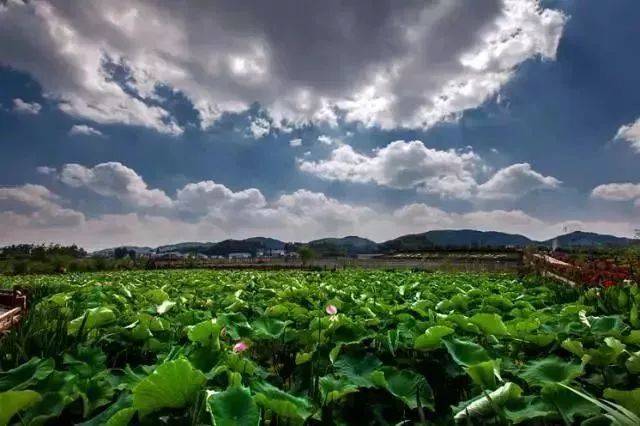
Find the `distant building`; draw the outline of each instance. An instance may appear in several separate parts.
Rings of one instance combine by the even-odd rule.
[[[376,253],[373,253],[369,254],[357,254],[356,257],[358,259],[372,259],[383,256],[381,255],[383,254]]]
[[[185,254],[178,252],[168,252],[159,254],[153,256],[153,258],[157,259],[166,260],[171,260],[182,259],[186,257]]]
[[[252,258],[252,254],[247,252],[235,252],[233,253],[229,253],[228,257],[230,260],[233,259],[245,259]]]
[[[271,257],[284,257],[285,255],[285,250],[281,249],[268,249],[270,250],[266,250],[266,256]]]

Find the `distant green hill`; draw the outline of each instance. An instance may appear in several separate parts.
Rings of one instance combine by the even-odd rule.
[[[352,255],[368,253],[376,253],[378,250],[378,244],[371,240],[355,236],[349,236],[341,238],[327,238],[310,241],[307,245],[320,254],[328,256],[335,255]]]
[[[532,244],[533,241],[522,235],[491,231],[461,230],[435,230],[423,233],[406,235],[380,244],[379,249],[384,252],[395,251],[413,251],[428,250],[438,248],[492,248],[515,247],[523,247]]]
[[[588,248],[623,247],[632,244],[640,244],[640,240],[579,231],[563,235],[542,242],[534,241],[522,235],[491,231],[463,230],[434,230],[422,233],[405,235],[382,243],[377,243],[369,239],[356,236],[348,236],[341,238],[325,238],[311,241],[307,243],[288,243],[268,237],[254,237],[241,240],[230,239],[218,242],[187,242],[161,246],[157,248],[127,246],[127,248],[135,251],[139,254],[177,252],[225,256],[234,252],[247,252],[255,255],[258,251],[279,250],[293,251],[302,246],[308,246],[321,256],[339,256],[375,253],[406,252],[439,249],[470,249],[524,247],[531,245],[552,247],[555,239],[558,248]],[[114,248],[97,251],[93,253],[107,257],[113,256]]]
[[[542,242],[541,244],[551,247],[555,241],[558,247],[563,248],[592,247],[622,247],[634,244],[640,244],[640,240],[622,237],[618,237],[610,235],[579,231],[574,232],[558,236],[554,238]]]

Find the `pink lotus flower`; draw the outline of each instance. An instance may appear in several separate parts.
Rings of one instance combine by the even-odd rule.
[[[248,344],[247,344],[244,342],[240,341],[233,346],[233,351],[237,353],[242,352],[249,348]]]
[[[338,310],[336,306],[330,304],[326,306],[325,310],[328,315],[332,315],[332,316],[337,314]]]

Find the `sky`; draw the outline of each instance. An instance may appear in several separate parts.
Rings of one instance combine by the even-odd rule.
[[[306,241],[320,237],[357,235],[378,241],[434,229],[499,230],[543,240],[574,229],[632,237],[640,225],[640,3],[633,0],[604,2],[593,0],[462,0],[349,2],[326,0],[156,2],[152,1],[4,1],[0,8],[0,245],[23,242],[78,244],[88,249],[267,236],[289,241]]]

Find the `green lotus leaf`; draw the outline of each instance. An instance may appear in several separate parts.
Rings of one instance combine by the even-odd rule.
[[[261,417],[260,410],[251,395],[249,389],[238,384],[234,384],[224,391],[220,392],[209,391],[207,398],[207,408],[211,416],[212,424],[216,426],[248,426],[259,425]]]
[[[48,420],[58,418],[66,407],[78,399],[78,376],[67,371],[54,371],[46,377],[46,378],[31,385],[31,389],[41,394],[42,400],[21,415],[23,422],[30,425],[40,425],[45,424]]]
[[[121,425],[127,425],[130,419],[132,418],[136,411],[135,409],[131,407],[132,402],[132,398],[131,394],[127,392],[128,393],[122,393],[116,402],[111,405],[99,414],[87,421],[79,424],[76,426],[89,426],[110,425],[114,426]],[[125,415],[119,414],[121,412],[129,409],[131,413],[126,423],[123,423]],[[117,419],[121,419],[119,424]],[[114,419],[113,422],[109,423],[112,419]],[[114,420],[117,415],[118,417]]]
[[[124,408],[115,413],[112,417],[111,416],[105,424],[105,426],[125,426],[129,425],[135,414],[137,410],[134,408]]]
[[[568,423],[574,422],[578,418],[589,418],[600,413],[600,408],[592,402],[580,396],[568,389],[556,383],[548,383],[542,388],[541,393],[543,400],[555,407],[562,417]]]
[[[297,365],[301,365],[307,363],[312,360],[313,356],[313,352],[300,352],[296,354],[295,360],[295,364]]]
[[[345,377],[353,384],[359,387],[372,387],[376,385],[371,379],[371,374],[378,370],[382,366],[382,362],[376,357],[370,354],[357,356],[349,354],[345,354],[340,356],[334,364],[334,367],[337,374]]]
[[[540,327],[540,322],[537,318],[533,317],[527,318],[519,318],[511,321],[506,324],[508,331],[512,334],[519,334],[532,333]]]
[[[173,308],[176,304],[177,303],[169,300],[166,300],[157,306],[156,305],[156,310],[157,314],[161,315],[167,312]]]
[[[446,299],[439,302],[435,307],[437,311],[445,313],[451,311],[453,308],[453,304],[450,300]]]
[[[421,375],[410,370],[399,370],[387,367],[383,369],[384,377],[385,381],[384,386],[391,394],[400,399],[410,408],[414,409],[420,406],[429,408],[430,410],[434,410],[434,399],[432,390],[425,378]]]
[[[446,316],[446,320],[458,326],[464,331],[471,333],[480,333],[479,327],[471,322],[469,318],[461,314],[457,313],[453,313]]]
[[[78,346],[75,354],[64,354],[63,359],[64,365],[73,373],[83,378],[92,378],[106,369],[106,355],[99,347],[83,346]]]
[[[536,360],[529,363],[518,376],[523,379],[532,386],[542,386],[547,383],[566,383],[583,374],[583,369],[582,365],[569,363],[557,357],[552,356],[541,360]]]
[[[603,394],[604,398],[618,402],[622,406],[637,415],[640,415],[640,388],[632,390],[619,390],[609,388],[605,389]]]
[[[333,342],[349,344],[350,343],[357,343],[372,336],[368,331],[367,328],[362,325],[363,324],[356,323],[348,319],[340,319],[340,320],[336,327],[333,329],[331,334]]]
[[[517,400],[507,403],[504,409],[505,417],[514,424],[517,424],[537,419],[546,419],[558,416],[555,406],[545,401],[541,397],[535,396],[525,396]]]
[[[312,414],[312,404],[306,397],[297,397],[281,390],[274,386],[265,382],[259,381],[254,383],[251,387],[255,394],[254,398],[258,405],[265,409],[271,410],[279,416],[304,421]]]
[[[640,372],[640,351],[638,352],[632,353],[630,357],[626,360],[625,365],[628,371],[633,374],[639,374]]]
[[[548,346],[556,340],[556,334],[525,334],[520,337],[524,340],[537,346],[542,347]]]
[[[269,317],[263,317],[253,322],[251,326],[254,331],[254,337],[257,339],[276,339],[282,336],[283,332],[284,332],[288,322]]]
[[[504,336],[509,334],[507,329],[500,316],[500,315],[493,313],[477,313],[470,318],[469,321],[474,324],[478,326],[485,334],[489,334],[497,336]]]
[[[170,298],[169,294],[167,293],[163,290],[158,288],[159,289],[154,289],[150,290],[145,293],[144,292],[144,297],[153,303],[157,305],[161,304],[161,303]]]
[[[587,317],[591,325],[591,332],[598,335],[619,337],[629,328],[624,323],[621,317],[617,315],[613,315],[611,316]]]
[[[464,366],[468,366],[482,362],[488,361],[491,359],[489,355],[483,347],[475,343],[469,341],[465,341],[454,338],[450,340],[444,340],[444,343],[450,355],[457,364]]]
[[[29,390],[10,390],[12,391],[0,392],[0,426],[6,426],[14,415],[19,412],[38,403],[42,398],[39,393]]]
[[[99,307],[95,308],[89,309],[83,315],[71,321],[68,325],[68,334],[76,334],[83,325],[83,330],[87,331],[109,325],[116,321],[116,315],[110,308],[104,307]]]
[[[151,412],[165,408],[179,408],[184,407],[193,401],[207,379],[203,373],[196,369],[185,359],[171,360],[161,365],[151,374],[137,384],[133,389],[133,405],[143,417]]]
[[[574,340],[568,339],[567,339],[562,342],[561,347],[575,355],[581,358],[584,355],[585,351],[582,342]]]
[[[0,372],[0,391],[19,390],[30,387],[37,382],[46,379],[54,370],[54,363],[53,359],[47,359],[43,360],[35,356],[27,362],[13,369],[4,372]]]
[[[588,357],[589,363],[594,365],[603,366],[609,365],[615,363],[620,355],[625,351],[626,346],[617,339],[609,336],[604,339],[605,344],[598,347],[586,350],[585,353]]]
[[[218,321],[220,325],[224,326],[228,334],[235,340],[251,337],[252,331],[251,327],[248,322],[246,318],[243,314],[234,312],[232,313],[226,313],[219,316]]]
[[[337,378],[330,376],[324,376],[319,379],[319,384],[321,396],[324,405],[327,405],[338,400],[351,393],[354,393],[358,391],[358,387],[350,382],[349,380],[343,377]]]
[[[205,347],[214,349],[215,350],[220,350],[220,344],[219,337],[222,327],[222,326],[213,319],[209,319],[189,327],[188,330],[187,335],[190,341],[198,343]]]
[[[483,389],[495,389],[497,385],[496,379],[500,379],[500,360],[490,360],[471,365],[465,368],[466,373],[470,376],[474,383],[475,383]]]
[[[636,345],[640,345],[640,330],[631,330],[628,336],[623,336],[622,339],[623,343],[627,344]]]
[[[514,306],[513,302],[506,297],[501,295],[492,295],[485,298],[483,302],[487,305],[493,306],[507,312],[509,310]]]
[[[442,342],[442,338],[455,332],[455,330],[449,327],[436,325],[429,328],[425,331],[425,333],[417,337],[414,342],[414,348],[420,350],[431,350],[440,347]]]
[[[481,396],[468,402],[464,403],[458,408],[454,418],[457,421],[468,419],[476,420],[488,415],[495,414],[495,409],[499,409],[508,403],[516,400],[520,398],[522,390],[516,383],[508,382],[502,386],[486,395]]]
[[[630,319],[629,320],[631,325],[635,328],[640,328],[640,317],[637,303],[633,303],[629,314]]]

